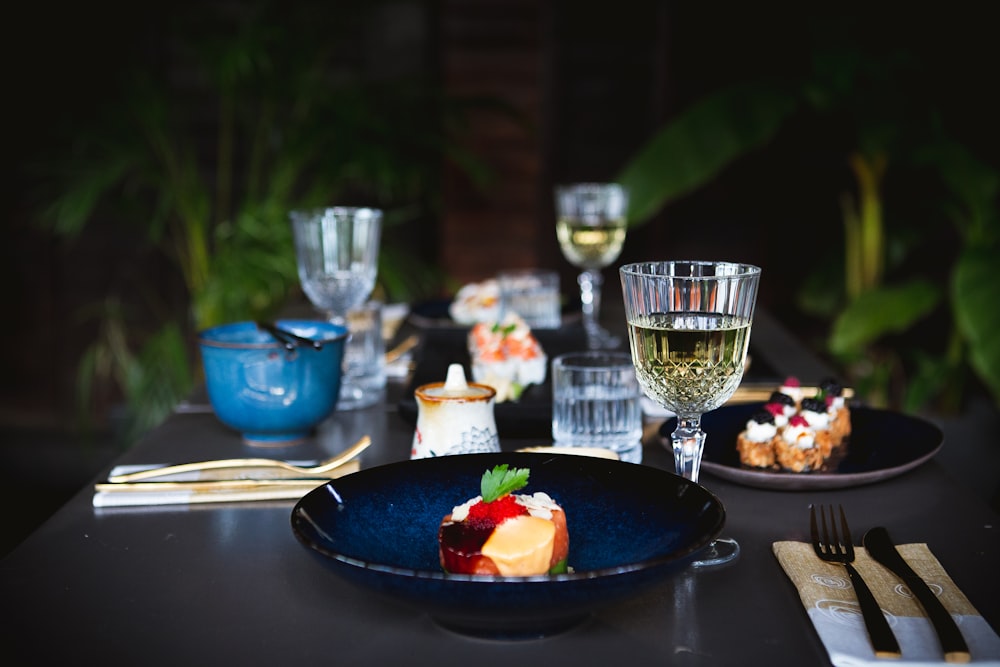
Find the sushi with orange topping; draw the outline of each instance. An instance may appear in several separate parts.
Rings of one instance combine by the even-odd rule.
[[[499,321],[485,321],[476,323],[470,330],[468,340],[472,377],[475,382],[491,386],[497,391],[496,402],[517,401],[527,386],[544,383],[547,370],[547,356],[531,329],[521,317],[511,313]]]
[[[457,506],[443,518],[438,531],[440,562],[444,571],[453,574],[494,575],[515,577],[564,573],[568,571],[569,536],[565,512],[547,493],[537,492],[530,495],[514,493],[527,485],[529,469],[509,468],[505,463],[485,472],[481,481],[480,494]]]

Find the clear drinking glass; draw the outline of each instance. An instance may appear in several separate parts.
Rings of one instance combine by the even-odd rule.
[[[624,187],[615,183],[576,183],[556,187],[557,236],[563,256],[574,266],[582,270],[578,277],[581,294],[583,321],[589,349],[616,348],[620,341],[598,324],[601,303],[602,269],[616,260],[621,252],[626,236],[628,193]]]
[[[761,270],[756,266],[730,262],[665,261],[623,265],[620,270],[631,352],[640,386],[651,399],[677,415],[677,426],[671,437],[677,473],[694,482],[698,482],[705,437],[700,424],[702,414],[720,407],[732,396],[742,380]],[[728,562],[739,554],[739,546],[734,539],[719,538],[692,565],[707,566]]]
[[[370,208],[340,207],[329,207],[305,211],[290,212],[300,281],[303,291],[314,306],[333,322],[348,326],[348,312],[364,304],[373,291],[376,281],[382,219],[382,211]],[[365,391],[365,378],[352,375],[350,369],[355,365],[347,363],[351,350],[350,341],[345,351],[345,367],[338,409],[350,409],[372,404],[380,397]]]

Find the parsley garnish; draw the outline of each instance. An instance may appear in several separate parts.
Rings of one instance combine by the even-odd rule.
[[[508,325],[502,325],[497,321],[492,327],[492,333],[501,333],[503,337],[513,333],[516,329],[516,323],[506,324]]]
[[[494,467],[492,471],[485,471],[481,481],[481,495],[484,502],[488,503],[522,488],[527,485],[530,469],[516,469],[509,470],[507,464],[502,464]]]

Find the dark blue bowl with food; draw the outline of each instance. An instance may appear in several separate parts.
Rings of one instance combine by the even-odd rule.
[[[686,567],[723,529],[726,514],[720,499],[703,487],[665,470],[618,461],[566,454],[500,453],[459,455],[407,461],[366,469],[322,485],[299,500],[291,513],[291,531],[325,569],[355,585],[420,608],[442,626],[466,635],[495,639],[540,638],[572,628],[603,607],[629,598]],[[446,515],[479,494],[484,473],[503,465],[530,472],[523,493],[543,492],[564,511],[569,545],[565,573],[520,575],[448,573],[442,566],[439,530]]]

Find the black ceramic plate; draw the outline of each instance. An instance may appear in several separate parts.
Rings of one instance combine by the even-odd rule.
[[[399,404],[400,413],[412,423],[416,422],[418,410],[414,394],[415,389],[424,384],[444,381],[450,363],[459,363],[464,366],[467,378],[472,381],[467,339],[469,328],[461,329],[430,329],[426,331],[417,359],[417,364],[409,386]],[[547,371],[544,384],[529,386],[517,402],[506,401],[494,405],[494,415],[499,436],[503,438],[538,438],[551,439],[552,404],[551,399],[551,382]],[[554,358],[562,353],[586,349],[586,341],[582,327],[574,327],[555,330],[534,330],[533,332],[546,354],[549,366]]]
[[[463,634],[500,639],[536,638],[566,630],[606,605],[634,596],[683,567],[722,530],[726,513],[718,498],[701,486],[657,468],[597,458],[552,454],[509,453],[459,455],[406,461],[367,469],[332,481],[302,497],[291,513],[291,527],[298,540],[331,572],[360,587],[418,607],[443,626]],[[441,520],[453,507],[478,494],[482,473],[500,463],[531,470],[525,493],[545,491],[566,511],[570,542],[568,574],[525,577],[444,574],[439,563],[437,532]]]
[[[922,464],[934,456],[943,444],[943,434],[939,428],[924,420],[890,411],[861,407],[851,408],[852,434],[844,446],[846,451],[826,469],[808,473],[782,472],[750,468],[741,465],[736,447],[736,438],[754,411],[763,405],[756,403],[722,407],[703,416],[702,426],[707,435],[701,470],[720,478],[753,487],[782,490],[811,490],[846,488],[884,480],[897,476]],[[671,418],[659,430],[665,445],[669,447],[669,437],[677,422]]]

